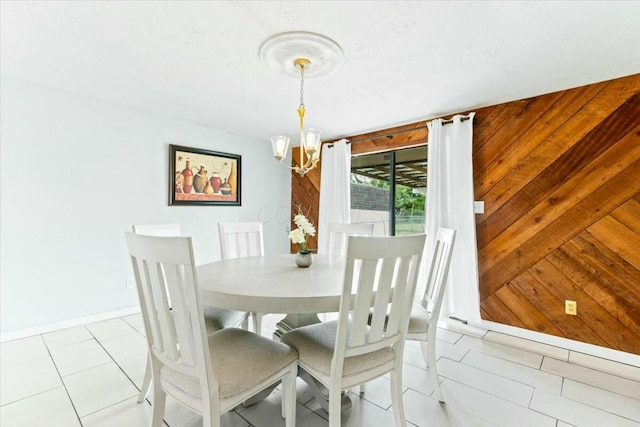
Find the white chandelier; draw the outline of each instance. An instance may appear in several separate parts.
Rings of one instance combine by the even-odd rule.
[[[276,35],[264,42],[260,49],[260,56],[267,65],[289,76],[295,76],[299,69],[300,83],[300,103],[297,110],[299,118],[300,146],[298,165],[289,168],[303,176],[316,167],[320,159],[320,151],[321,143],[320,139],[321,131],[316,129],[305,129],[304,124],[305,109],[304,100],[304,92],[305,72],[310,78],[328,74],[334,70],[343,58],[342,50],[336,42],[324,36],[318,34],[305,32],[289,32]],[[271,136],[273,155],[281,164],[286,158],[290,141],[289,136]]]

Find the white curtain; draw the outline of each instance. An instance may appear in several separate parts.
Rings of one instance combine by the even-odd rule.
[[[350,179],[351,157],[351,147],[346,139],[342,139],[332,144],[324,144],[322,150],[319,213],[318,236],[318,253],[329,253],[329,237],[324,231],[329,223],[350,223]]]
[[[428,123],[428,159],[426,213],[426,231],[427,235],[426,258],[430,260],[437,230],[440,226],[457,230],[447,286],[441,312],[442,317],[452,316],[472,322],[480,322],[479,305],[479,288],[476,231],[474,204],[472,155],[473,117],[475,113],[471,113],[466,121],[462,121],[463,116],[457,115],[453,117],[453,123],[444,124],[442,119],[435,119]]]

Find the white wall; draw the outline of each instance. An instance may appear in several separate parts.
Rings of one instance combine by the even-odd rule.
[[[1,331],[5,332],[52,323],[136,305],[137,299],[135,289],[126,289],[126,278],[131,275],[123,234],[134,223],[180,222],[185,235],[192,235],[198,264],[219,259],[217,221],[250,220],[264,221],[266,253],[288,252],[289,246],[285,229],[289,226],[291,184],[289,171],[273,160],[268,140],[259,141],[196,125],[118,108],[110,105],[2,77],[0,84],[0,271]],[[168,147],[170,143],[242,155],[242,207],[196,207],[168,206]]]

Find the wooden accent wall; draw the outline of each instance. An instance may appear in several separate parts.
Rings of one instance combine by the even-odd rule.
[[[320,175],[322,162],[320,162],[317,167],[309,172],[303,177],[292,171],[291,175],[292,179],[292,191],[291,218],[298,213],[298,207],[300,207],[309,220],[317,227],[318,223],[319,213]],[[307,244],[308,248],[317,248],[317,235],[314,237],[310,237]],[[292,159],[298,159],[299,157],[299,147],[294,147],[292,151]],[[298,245],[290,244],[291,253],[296,253]],[[295,224],[291,223],[291,229],[295,228]],[[294,166],[298,163],[294,160]]]
[[[640,74],[627,77],[475,110],[473,161],[475,199],[485,201],[485,214],[476,215],[481,299],[481,314],[484,319],[632,353],[640,354]],[[400,127],[351,137],[355,141],[351,151],[358,154],[427,143],[425,121]],[[293,177],[292,204],[304,199],[303,206],[318,207],[319,173],[305,183],[306,178]],[[566,315],[564,311],[565,300],[577,300],[578,316]]]
[[[485,200],[485,214],[476,216],[482,317],[489,320],[633,353],[640,353],[640,75],[627,77],[483,109],[474,131],[474,179],[476,200]],[[578,316],[565,315],[564,300],[577,300]]]

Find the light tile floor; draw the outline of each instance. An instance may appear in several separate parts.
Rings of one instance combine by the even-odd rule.
[[[582,426],[613,427],[640,426],[640,368],[610,361],[489,331],[481,338],[440,329],[438,345],[438,369],[447,403],[443,406],[431,397],[433,390],[428,381],[426,366],[417,343],[409,342],[406,347],[403,378],[406,419],[409,426],[450,427],[510,426],[553,427]],[[150,403],[137,404],[136,399],[146,364],[146,347],[141,315],[133,315],[1,344],[0,409],[0,425],[4,427],[71,426],[98,427],[148,427],[151,416]],[[388,427],[393,425],[388,377],[383,377],[369,383],[363,397],[351,393],[352,408],[343,414],[343,425],[353,427]],[[284,422],[280,415],[280,392],[277,388],[267,399],[251,407],[239,407],[222,417],[224,427],[250,427],[283,426]],[[307,386],[299,379],[298,386],[297,425],[304,427],[327,426],[327,415],[314,399]],[[169,398],[164,422],[171,427],[195,427],[203,425],[201,417]],[[263,334],[271,337],[277,321],[283,316],[269,315],[263,317]]]

